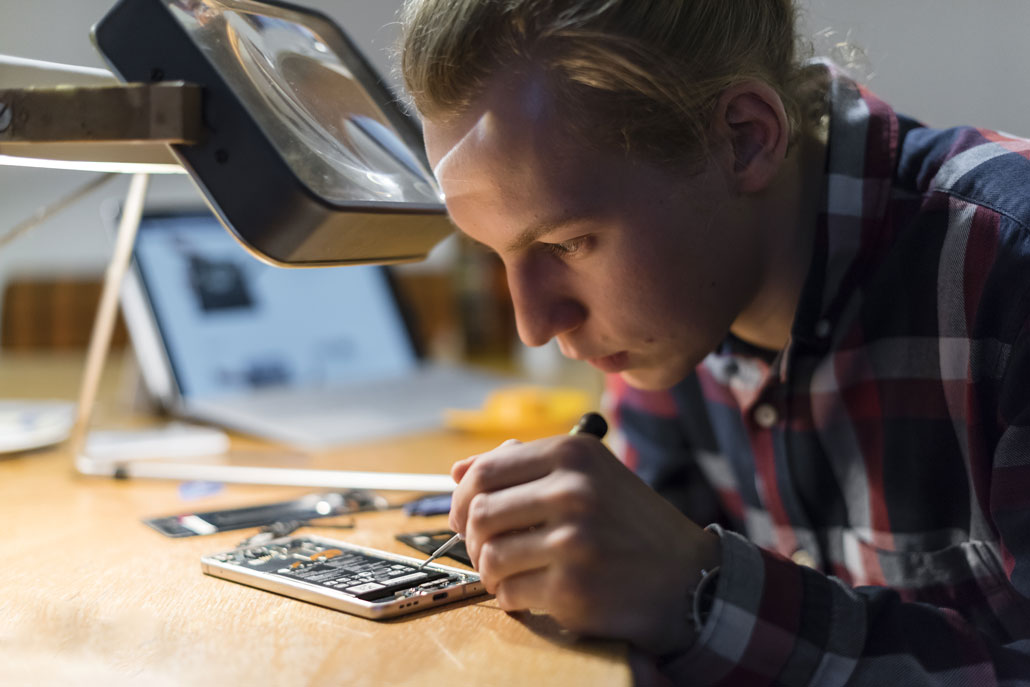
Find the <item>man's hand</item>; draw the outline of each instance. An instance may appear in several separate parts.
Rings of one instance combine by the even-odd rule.
[[[719,537],[695,525],[633,474],[597,438],[581,435],[554,437],[525,444],[510,440],[493,451],[457,462],[451,472],[458,485],[454,493],[450,518],[450,528],[465,534],[466,547],[487,588],[505,610],[538,609],[548,612],[562,625],[579,633],[625,639],[658,655],[685,649],[694,639],[689,620],[688,593],[700,578],[701,570],[719,565]]]

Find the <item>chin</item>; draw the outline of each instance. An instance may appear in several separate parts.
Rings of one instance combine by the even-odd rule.
[[[670,389],[681,381],[689,374],[689,370],[685,372],[677,370],[663,369],[629,369],[618,374],[628,384],[637,389],[645,391],[664,391]]]

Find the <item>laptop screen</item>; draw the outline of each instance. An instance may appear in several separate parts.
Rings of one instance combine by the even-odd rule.
[[[385,269],[377,266],[353,266],[310,269],[281,269],[256,261],[224,229],[210,212],[147,215],[143,218],[135,248],[136,265],[182,396],[195,398],[243,393],[259,387],[294,387],[307,389],[402,376],[417,368],[418,360],[414,344]]]

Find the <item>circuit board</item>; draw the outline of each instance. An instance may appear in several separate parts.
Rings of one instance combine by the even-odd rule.
[[[390,617],[419,610],[483,593],[483,587],[476,573],[434,564],[419,569],[419,560],[322,538],[307,536],[290,536],[266,543],[204,557],[202,562],[205,573],[370,618]]]

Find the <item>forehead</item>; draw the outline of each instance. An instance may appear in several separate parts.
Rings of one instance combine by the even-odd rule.
[[[540,175],[560,162],[555,157],[567,154],[567,144],[557,151],[558,133],[562,128],[554,110],[552,97],[541,75],[522,75],[510,80],[500,78],[479,98],[471,109],[458,118],[442,122],[427,121],[425,128],[427,154],[434,173],[444,191],[453,214],[454,206],[467,196],[490,196],[491,200],[499,201],[538,183]],[[550,151],[552,160],[543,159],[542,151]]]
[[[509,157],[530,146],[534,141],[551,136],[558,123],[554,111],[553,98],[542,73],[516,75],[509,79],[498,76],[466,112],[454,118],[440,121],[430,120],[425,121],[425,136],[428,157],[435,173],[446,176],[448,169],[481,154]]]
[[[617,162],[578,143],[563,123],[545,77],[540,74],[526,74],[511,78],[499,78],[466,114],[453,120],[425,122],[425,137],[428,157],[446,198],[451,216],[462,230],[490,244],[489,237],[479,236],[487,223],[495,233],[507,229],[518,231],[535,222],[560,219],[565,216],[589,213],[623,172],[624,160],[620,155]]]

